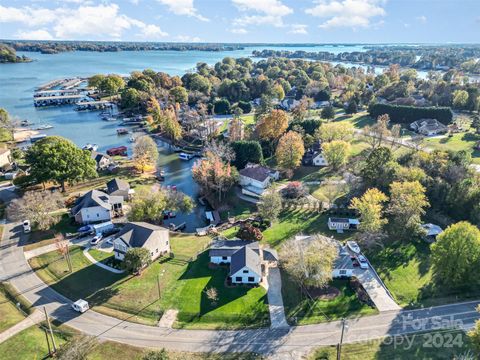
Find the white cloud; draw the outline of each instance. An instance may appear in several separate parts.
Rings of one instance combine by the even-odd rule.
[[[427,17],[423,15],[416,17],[416,20],[422,23],[426,23],[427,21]]]
[[[24,31],[20,31],[15,34],[15,38],[19,39],[32,40],[51,40],[54,38],[53,37],[47,30],[43,29],[37,29],[39,30],[34,30],[28,31],[30,30]]]
[[[200,42],[201,40],[201,38],[195,36],[183,35],[178,35],[174,38],[178,41],[181,42]]]
[[[135,35],[146,40],[155,40],[168,34],[162,31],[158,25],[148,24],[120,13],[118,5],[112,3],[110,4],[101,4],[97,6],[62,7],[54,9],[24,7],[20,8],[7,8],[0,6],[0,23],[4,22],[15,22],[20,23],[31,28],[42,26],[42,28],[29,31],[18,32],[18,35],[24,38],[29,34],[36,36],[47,35],[43,30],[47,31],[50,36],[59,39],[108,39],[117,40],[121,38],[125,31],[139,31]],[[48,25],[50,28],[48,32],[44,27]]]
[[[202,21],[209,21],[209,19],[199,14],[197,10],[194,5],[194,0],[156,0],[164,5],[166,5],[171,12],[177,15],[183,15],[187,16],[194,17]]]
[[[249,32],[246,29],[242,28],[233,28],[235,29],[231,29],[230,32],[234,34],[239,34],[244,35],[242,34],[246,34]]]
[[[325,28],[336,28],[340,27],[359,28],[359,27],[366,28],[371,26],[371,19],[377,17],[387,15],[383,7],[385,0],[316,0],[314,7],[306,9],[305,12],[313,16],[321,18],[326,20],[318,27]]]
[[[249,14],[234,20],[234,24],[241,27],[252,25],[272,25],[278,27],[284,26],[283,17],[293,13],[293,10],[284,4],[279,0],[231,0],[239,10]]]
[[[308,29],[308,26],[303,24],[292,24],[289,33],[294,34],[301,34],[303,35],[308,34],[307,27]]]

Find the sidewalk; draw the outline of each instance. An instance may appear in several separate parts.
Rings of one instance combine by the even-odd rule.
[[[22,331],[34,325],[39,323],[44,320],[44,316],[42,312],[36,309],[33,313],[26,318],[20,322],[1,333],[0,334],[0,343],[1,343],[12,337]]]
[[[88,251],[90,250],[90,247],[88,247],[83,250],[83,252],[84,256],[93,264],[97,266],[113,273],[120,274],[124,273],[124,270],[120,270],[113,268],[98,261],[91,256]]]
[[[34,257],[53,251],[57,250],[56,244],[54,243],[52,244],[46,245],[29,251],[25,251],[24,254],[26,259],[28,260]],[[69,246],[71,246],[75,245],[84,247],[88,246],[89,243],[91,239],[91,237],[84,237],[86,238],[79,239],[69,240]]]

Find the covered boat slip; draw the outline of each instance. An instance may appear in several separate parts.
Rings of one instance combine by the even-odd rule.
[[[113,107],[113,104],[108,101],[101,100],[99,101],[85,101],[77,102],[76,105],[76,110],[97,110],[111,108]]]
[[[71,95],[49,96],[42,96],[34,97],[34,106],[50,106],[55,105],[76,104],[79,100],[84,99],[85,95],[79,94],[73,94]]]

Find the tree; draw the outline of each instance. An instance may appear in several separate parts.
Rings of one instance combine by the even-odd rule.
[[[188,93],[186,89],[181,86],[177,86],[172,88],[169,91],[170,96],[172,97],[174,102],[182,104],[187,102],[188,100]]]
[[[218,301],[218,292],[216,288],[213,287],[209,287],[205,292],[206,295],[209,300],[211,301],[211,305],[214,306],[215,306],[217,301]]]
[[[230,113],[230,102],[226,99],[219,99],[221,100],[217,100],[214,104],[214,113],[220,115],[225,115]]]
[[[148,249],[141,247],[143,248],[129,248],[126,253],[124,257],[123,264],[124,269],[129,273],[136,274],[140,272],[140,271],[151,263],[151,258],[150,253]]]
[[[475,321],[475,325],[471,330],[467,332],[467,335],[477,355],[480,355],[480,320]],[[480,313],[480,306],[478,306],[476,310]]]
[[[288,116],[286,112],[282,110],[272,110],[271,112],[260,117],[255,129],[257,135],[259,139],[268,141],[272,143],[279,139],[282,135],[287,130],[288,126]]]
[[[144,173],[147,168],[154,167],[159,156],[157,146],[154,140],[150,137],[145,135],[137,138],[134,145],[133,150],[133,156],[132,158],[137,169]]]
[[[475,226],[465,221],[461,221],[448,227],[445,231],[438,235],[436,241],[432,246],[432,263],[434,268],[434,272],[440,282],[450,287],[455,288],[466,286],[470,287],[480,283],[480,281],[476,273],[480,259],[480,230]]]
[[[32,226],[40,230],[47,230],[58,221],[58,217],[53,214],[56,211],[64,207],[63,198],[57,193],[52,193],[45,191],[29,191],[24,194],[22,198],[12,200],[7,209],[7,213],[10,220],[17,221],[30,220]]]
[[[330,105],[328,106],[324,107],[321,112],[321,118],[324,119],[331,120],[335,118],[335,110],[332,105],[331,107]]]
[[[111,74],[109,75],[108,75],[100,82],[99,87],[100,92],[107,94],[111,96],[116,94],[122,89],[125,87],[125,82],[121,76],[115,74]]]
[[[282,195],[287,199],[298,199],[304,197],[308,195],[308,191],[302,183],[298,181],[292,181],[283,189],[282,190]]]
[[[139,107],[141,99],[141,96],[139,91],[133,88],[128,88],[124,90],[123,90],[121,94],[120,104],[122,108],[127,109],[131,109]]]
[[[243,140],[244,136],[244,125],[242,119],[239,117],[235,117],[230,121],[228,130],[229,140],[232,142],[240,141]]]
[[[383,143],[387,141],[389,136],[393,135],[392,134],[388,127],[390,119],[388,114],[385,114],[378,116],[377,121],[374,125],[370,126],[365,126],[363,132],[365,136],[365,141],[374,149],[375,149],[383,145]]]
[[[60,360],[87,360],[89,355],[95,348],[98,344],[97,340],[94,337],[85,335],[79,335],[74,337],[60,347],[55,355],[56,358]]]
[[[280,248],[280,253],[281,265],[290,276],[302,285],[308,287],[317,287],[321,288],[326,286],[332,278],[332,274],[334,263],[338,255],[338,250],[334,240],[321,235],[314,235],[304,239],[299,239],[295,238],[287,240]]]
[[[350,153],[350,148],[351,148],[350,144],[344,141],[340,140],[334,140],[334,141],[322,144],[322,151],[325,158],[329,166],[334,170],[338,170],[339,168],[347,163]]]
[[[351,100],[348,104],[345,109],[346,114],[356,114],[358,111],[358,106],[356,101],[355,100]]]
[[[463,90],[455,90],[453,93],[453,97],[452,104],[454,108],[459,109],[463,109],[467,106],[468,98],[469,100],[469,95],[467,91]]]
[[[1,130],[8,133],[8,138],[13,140],[14,136],[14,129],[15,127],[13,122],[11,118],[6,110],[2,108],[0,108],[0,130]]]
[[[195,163],[192,168],[192,175],[195,181],[201,186],[203,194],[207,196],[213,195],[218,195],[218,201],[220,202],[224,193],[238,181],[238,171],[227,162],[224,162],[221,157],[214,153],[207,151],[203,159],[200,160]]]
[[[389,186],[394,179],[396,175],[399,165],[394,159],[392,152],[389,148],[381,146],[376,148],[371,151],[366,160],[364,166],[361,170],[361,176],[368,187],[376,187],[383,191],[387,191]]]
[[[289,172],[291,172],[301,164],[301,161],[305,152],[303,141],[301,135],[293,131],[289,131],[280,138],[275,154],[277,162],[280,168],[287,170]]]
[[[259,142],[255,140],[248,141],[235,141],[230,144],[235,154],[235,158],[232,163],[237,169],[243,169],[249,163],[253,163],[260,164],[264,162],[263,154],[261,146]]]
[[[258,214],[262,219],[271,223],[276,221],[281,211],[282,205],[282,201],[281,197],[279,193],[273,189],[264,192],[260,198],[260,200],[257,204]]]
[[[350,141],[354,134],[355,130],[352,124],[347,122],[332,122],[330,123],[325,123],[320,126],[315,133],[315,137],[323,142],[330,142],[335,140]]]
[[[96,74],[98,75],[94,75],[88,79],[88,86],[90,87],[99,89],[103,81],[105,80],[106,76],[102,74]]]
[[[162,189],[157,186],[155,186],[149,189],[142,188],[138,189],[131,203],[131,209],[127,216],[130,221],[144,221],[156,223],[161,223],[164,217],[164,210],[177,211],[185,213],[191,212],[193,208],[193,200],[182,192]]]
[[[243,240],[250,241],[261,241],[263,237],[263,235],[261,231],[256,227],[248,223],[242,224],[236,235],[238,238]]]
[[[238,108],[240,108],[243,112],[243,114],[247,114],[251,112],[252,110],[252,106],[250,102],[244,101],[239,101],[237,104]]]
[[[383,216],[384,209],[383,204],[388,200],[387,196],[376,188],[370,188],[360,198],[356,197],[352,199],[350,208],[357,210],[360,214],[360,222],[359,229],[364,232],[371,233],[375,233],[380,232],[387,221]]]
[[[392,217],[397,234],[414,234],[412,235],[418,234],[421,223],[421,216],[425,214],[425,209],[430,205],[425,194],[426,189],[417,181],[411,182],[393,182],[390,186],[390,203],[388,207],[388,211]]]
[[[61,185],[63,193],[65,190],[65,186],[66,182],[73,183],[97,176],[95,160],[91,158],[91,153],[78,148],[73,142],[64,138],[57,136],[48,136],[36,142],[27,151],[25,157],[26,162],[30,165],[30,174],[37,182],[42,183],[52,181]]]

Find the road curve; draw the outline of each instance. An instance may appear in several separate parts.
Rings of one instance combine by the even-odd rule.
[[[132,323],[124,321],[92,311],[80,315],[69,308],[71,301],[58,293],[41,281],[28,265],[19,242],[21,238],[21,225],[6,223],[0,247],[0,281],[8,281],[34,306],[41,309],[45,306],[50,316],[78,330],[101,339],[115,341],[140,347],[165,348],[178,351],[199,352],[253,352],[275,356],[305,354],[314,348],[323,345],[334,345],[340,340],[340,321],[334,321],[320,324],[292,327],[288,329],[263,329],[230,331],[167,329]],[[440,324],[461,326],[469,329],[480,316],[475,310],[480,301],[468,302],[409,311],[399,310],[348,320],[348,328],[343,341],[350,342],[375,339],[389,335],[398,335],[434,329]]]

